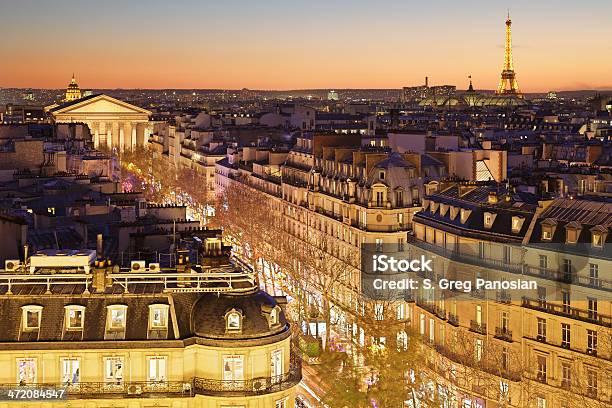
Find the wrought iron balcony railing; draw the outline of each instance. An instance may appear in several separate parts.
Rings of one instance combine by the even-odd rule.
[[[287,373],[277,376],[231,381],[195,377],[189,381],[172,381],[138,382],[120,380],[109,382],[81,382],[73,384],[41,383],[27,385],[6,383],[0,384],[0,395],[5,395],[10,390],[20,389],[27,390],[63,389],[65,393],[65,398],[70,399],[118,398],[191,397],[195,395],[220,396],[248,396],[279,392],[290,388],[298,384],[302,380],[301,363],[300,359],[292,359],[290,369]]]
[[[471,320],[470,323],[470,330],[477,333],[482,334],[486,334],[487,330],[486,329],[486,324],[484,323],[480,323],[475,320]]]
[[[606,315],[592,311],[581,309],[567,305],[545,302],[535,299],[524,297],[522,299],[522,306],[528,308],[552,314],[571,318],[608,327],[612,327],[612,316]]]
[[[512,331],[510,330],[506,327],[496,327],[495,330],[495,337],[506,341],[512,341]]]

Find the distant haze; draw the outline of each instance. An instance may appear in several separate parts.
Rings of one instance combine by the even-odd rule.
[[[52,1],[22,0],[2,3],[0,17],[0,87],[65,88],[74,70],[80,88],[166,88],[269,89],[398,88],[422,84],[427,74],[431,85],[451,84],[465,90],[470,74],[477,89],[495,89],[503,61],[504,22],[509,4],[513,23],[514,61],[520,88],[527,93],[553,90],[612,89],[612,23],[612,2],[608,0],[556,1],[551,0],[502,2],[497,0],[463,1],[442,0],[426,2],[401,0],[372,2],[360,0],[258,1],[162,1],[110,0]]]

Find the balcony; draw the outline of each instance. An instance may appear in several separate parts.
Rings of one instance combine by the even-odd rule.
[[[192,397],[196,395],[219,396],[248,396],[272,393],[286,390],[298,384],[302,380],[301,360],[292,358],[289,371],[283,375],[272,377],[266,377],[237,381],[228,381],[196,377],[188,381],[131,382],[124,381],[114,382],[81,382],[77,384],[67,386],[60,383],[42,383],[31,385],[25,385],[6,383],[0,385],[0,395],[6,395],[7,390],[65,390],[65,398],[70,399],[98,399],[121,398],[169,398]]]
[[[512,299],[510,294],[506,292],[498,292],[496,295],[496,302],[506,304],[511,304]]]
[[[482,323],[483,322],[480,323],[474,320],[470,320],[470,330],[477,333],[481,334],[486,335],[487,330],[486,329],[486,324]]]
[[[512,331],[510,330],[506,327],[496,327],[495,330],[495,335],[494,337],[505,341],[512,342]]]
[[[559,304],[555,304],[525,297],[522,298],[522,306],[531,309],[540,311],[551,314],[575,319],[590,323],[612,328],[612,317],[610,316],[583,309],[572,307],[568,305]]]
[[[523,265],[511,263],[500,260],[467,254],[465,254],[430,243],[418,239],[413,236],[408,236],[408,243],[416,247],[441,256],[453,261],[504,271],[515,273],[521,273]]]
[[[460,326],[459,325],[459,319],[457,315],[449,313],[448,316],[448,322],[452,325],[456,327]]]

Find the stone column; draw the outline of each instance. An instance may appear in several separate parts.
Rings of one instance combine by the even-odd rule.
[[[112,125],[112,147],[116,147],[119,151],[120,150],[119,137],[119,122],[113,120]]]
[[[125,122],[121,123],[118,123],[118,147],[119,151],[123,151],[124,148],[125,132],[124,130]]]
[[[132,141],[132,123],[130,122],[124,122],[123,127],[123,133],[124,137],[123,142],[123,149],[127,149],[132,150],[133,146]]]
[[[112,129],[112,123],[110,122],[106,122],[105,125],[106,132],[107,138],[107,148],[112,151],[113,142],[112,137],[112,132],[111,127]]]
[[[99,123],[97,122],[92,122],[90,128],[93,139],[94,144],[94,148],[98,150],[100,143],[99,136],[100,138],[99,131]]]
[[[145,128],[146,123],[137,123],[136,132],[136,142],[137,146],[144,146],[144,142],[145,142],[144,138]]]

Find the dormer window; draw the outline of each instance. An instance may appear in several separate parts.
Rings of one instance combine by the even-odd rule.
[[[525,219],[523,217],[517,216],[513,216],[512,219],[512,226],[511,224],[512,232],[515,233],[519,233],[521,229]]]
[[[541,223],[542,229],[542,238],[540,238],[544,241],[551,241],[553,238],[554,234],[557,224],[555,220],[553,219],[547,218]]]
[[[22,307],[22,327],[24,331],[38,330],[40,327],[42,312],[43,307],[39,305],[27,305]]]
[[[82,330],[84,326],[84,318],[85,306],[77,305],[69,305],[65,307],[65,330]]]
[[[167,328],[168,320],[168,315],[169,305],[165,304],[153,304],[149,306],[149,325],[150,329],[163,329]]]
[[[498,214],[487,212],[485,212],[484,215],[484,227],[488,229],[492,228],[494,222],[497,215]]]
[[[107,314],[108,329],[113,330],[124,330],[126,326],[127,305],[112,305],[108,307],[108,316]]]
[[[582,228],[582,226],[577,222],[574,221],[569,223],[566,226],[566,243],[571,244],[575,244],[577,243],[579,234]]]
[[[225,316],[226,324],[226,332],[240,332],[242,329],[242,322],[243,316],[241,311],[235,309],[231,309],[231,310],[227,312]]]
[[[603,248],[605,242],[607,237],[608,232],[608,228],[601,225],[598,225],[590,229],[591,233],[591,242],[593,247],[598,248]]]
[[[380,180],[384,180],[385,178],[385,172],[381,170],[379,173],[379,178]]]
[[[463,225],[466,222],[470,215],[472,211],[468,209],[463,209],[463,207],[460,211],[460,221]]]
[[[279,314],[277,309],[275,308],[271,310],[270,315],[270,324],[271,326],[276,325],[278,324],[279,318]]]

